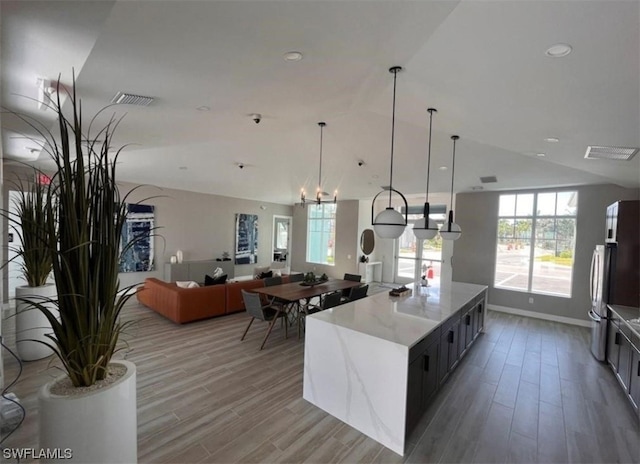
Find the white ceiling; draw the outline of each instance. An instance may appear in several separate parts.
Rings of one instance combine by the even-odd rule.
[[[74,67],[85,115],[107,105],[118,90],[156,98],[150,107],[118,106],[112,109],[126,117],[118,129],[117,143],[133,143],[120,155],[119,180],[288,204],[295,202],[302,186],[313,193],[317,185],[320,132],[316,122],[324,120],[323,189],[331,193],[337,187],[340,199],[371,199],[389,180],[393,75],[387,69],[398,64],[406,69],[398,75],[394,187],[406,194],[425,195],[428,107],[435,107],[431,191],[449,193],[451,171],[436,168],[451,165],[451,134],[460,134],[456,155],[455,192],[466,191],[480,184],[479,177],[495,175],[499,182],[485,185],[485,190],[606,183],[640,188],[640,154],[630,162],[583,159],[587,145],[640,146],[640,3],[636,1],[227,1],[3,2],[1,7],[2,106],[53,123],[52,115],[36,108],[38,76],[70,83]],[[25,159],[34,143],[19,137],[26,130],[6,113],[2,120],[4,157]],[[549,58],[543,53],[551,44],[570,43],[574,51],[566,58]],[[283,61],[284,52],[300,50],[305,59],[294,63]],[[261,112],[264,120],[256,125],[248,115]],[[544,142],[545,137],[559,137],[560,143]],[[196,111],[199,106],[210,106],[210,112]]]

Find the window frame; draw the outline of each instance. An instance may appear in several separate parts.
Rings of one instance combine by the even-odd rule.
[[[579,191],[575,188],[561,189],[507,192],[498,194],[498,207],[496,239],[496,253],[494,261],[495,266],[493,280],[493,288],[510,291],[552,296],[560,298],[571,298],[573,290],[573,280],[575,269],[575,255],[578,231],[577,230],[577,223],[579,207]],[[570,219],[574,221],[575,225],[573,239],[572,255],[574,260],[571,264],[571,279],[568,294],[546,291],[534,290],[533,285],[535,266],[535,257],[536,243],[547,240],[553,240],[557,245],[560,240],[557,236],[557,220]],[[500,235],[500,220],[514,221],[514,229],[513,240],[522,239],[529,241],[529,255],[527,281],[527,288],[525,289],[497,285],[498,257],[498,247],[501,241],[510,237]],[[558,196],[563,193],[573,193],[575,197],[575,214],[557,214],[558,204]],[[538,200],[540,194],[555,194],[555,214],[538,214]],[[537,238],[537,221],[548,219],[554,220],[554,239]],[[518,215],[518,196],[533,195],[532,215]],[[500,204],[501,198],[507,196],[515,196],[513,215],[500,215]],[[519,237],[515,228],[518,221],[531,221],[530,235]]]
[[[307,205],[307,224],[306,257],[306,262],[309,263],[330,266],[335,266],[335,258],[336,240],[335,240],[337,225],[337,203],[324,203],[318,204],[314,203],[314,204]],[[323,253],[325,260],[324,262],[313,261],[310,253],[312,240],[311,239],[311,234],[317,233],[312,226],[312,222],[320,222],[322,230],[321,233],[321,238],[325,233],[329,233],[329,240],[333,242],[333,262],[328,261],[327,259],[330,255]],[[332,221],[333,226],[331,231],[327,232],[323,229],[327,221]],[[318,209],[321,208],[322,212],[319,217],[311,217],[313,209]],[[327,207],[333,208],[333,211],[327,216]],[[321,239],[321,245],[323,242]]]

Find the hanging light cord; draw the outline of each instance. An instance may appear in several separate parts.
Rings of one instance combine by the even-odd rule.
[[[450,204],[450,208],[452,211],[453,207],[453,192],[454,184],[455,164],[456,142],[458,138],[458,136],[452,136],[453,142],[453,146],[452,167],[452,178],[451,183]]]
[[[451,224],[453,221],[453,192],[454,184],[455,164],[456,142],[459,138],[456,134],[450,137],[453,141],[452,169],[451,184],[450,202],[449,219],[447,222],[447,231],[451,233]]]
[[[393,171],[394,145],[395,123],[396,92],[396,88],[397,74],[400,69],[398,68],[392,68],[391,70],[394,74],[393,98],[392,121],[391,146],[391,156],[390,175],[389,204],[389,208],[391,208],[392,197],[393,185],[392,187]]]
[[[437,110],[433,108],[430,108],[427,110],[430,114],[429,135],[428,146],[428,159],[427,170],[426,193],[426,197],[425,201],[428,202],[429,183],[430,173],[430,155],[431,151],[432,131],[432,124],[433,112],[436,112]]]
[[[319,125],[321,129],[320,134],[320,159],[319,172],[318,189],[316,198],[319,203],[321,199],[321,194],[322,190],[321,185],[322,160],[323,144],[323,129],[325,125],[324,121],[317,124]]]

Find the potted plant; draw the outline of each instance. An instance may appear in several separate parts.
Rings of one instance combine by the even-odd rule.
[[[13,249],[16,253],[12,260],[18,261],[22,277],[26,281],[26,285],[16,287],[16,344],[19,357],[24,361],[31,361],[50,356],[54,351],[48,346],[46,334],[53,332],[51,326],[44,314],[29,302],[38,301],[48,305],[50,311],[55,315],[55,307],[48,302],[55,298],[55,284],[48,282],[52,269],[52,256],[50,252],[46,231],[42,226],[47,220],[48,211],[45,207],[48,186],[40,182],[40,172],[33,168],[33,177],[15,182],[16,196],[11,200],[13,208],[2,214],[9,222],[9,228],[18,243]]]
[[[110,153],[114,132],[121,119],[110,118],[98,131],[92,131],[103,111],[92,118],[86,131],[81,114],[81,102],[76,96],[75,75],[72,88],[66,92],[58,79],[56,98],[50,104],[58,118],[55,134],[30,123],[46,141],[45,148],[54,163],[54,168],[44,201],[45,221],[41,226],[51,254],[57,297],[46,302],[36,301],[31,302],[48,319],[54,333],[48,337],[51,347],[61,363],[66,375],[44,386],[39,393],[40,447],[44,450],[68,450],[77,462],[135,463],[137,455],[136,367],[132,362],[112,360],[121,334],[128,324],[120,321],[120,313],[131,293],[119,286],[119,264],[121,253],[121,231],[127,216],[126,200],[129,194],[121,195],[115,179],[116,162],[122,147],[115,154]],[[67,93],[66,112],[62,109],[61,92]],[[51,310],[48,304],[54,304],[58,314]],[[124,244],[125,250],[134,244]]]

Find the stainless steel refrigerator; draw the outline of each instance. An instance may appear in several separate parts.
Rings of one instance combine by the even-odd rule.
[[[591,308],[588,313],[592,321],[592,339],[591,350],[596,359],[606,361],[607,331],[607,304],[611,304],[638,307],[640,303],[640,238],[638,233],[639,201],[619,201],[607,207],[607,228],[605,237],[606,245],[597,245],[593,253],[590,274],[590,286]]]

